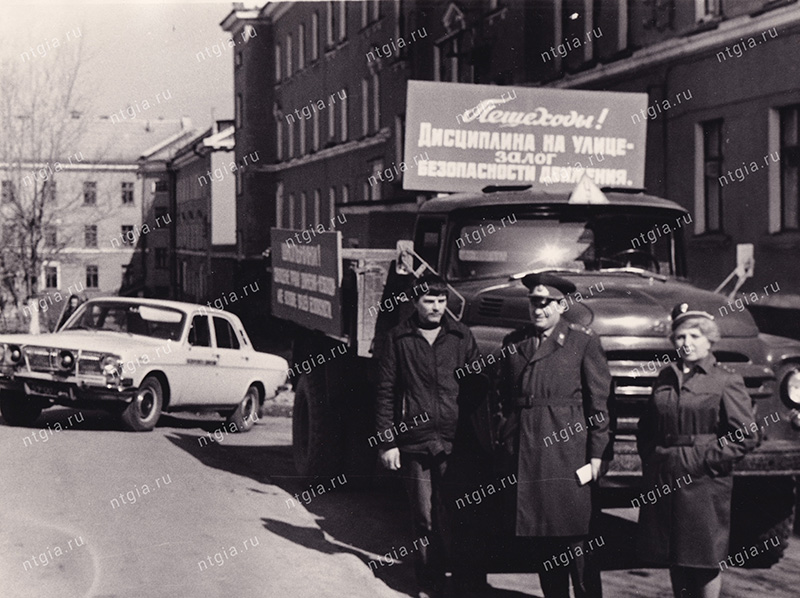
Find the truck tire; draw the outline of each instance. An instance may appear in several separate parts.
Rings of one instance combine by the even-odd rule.
[[[793,528],[795,497],[795,481],[793,477],[740,477],[735,480],[732,503],[730,554],[734,557],[741,552],[744,559],[744,568],[768,568],[780,561],[788,545]]]
[[[39,402],[29,399],[23,392],[17,392],[3,391],[0,395],[0,413],[7,424],[11,426],[30,426],[34,424],[40,415],[42,410],[42,406]]]
[[[299,475],[309,478],[335,475],[341,459],[341,450],[338,431],[338,419],[334,410],[330,406],[328,399],[323,368],[318,368],[307,374],[300,375],[296,385],[293,411],[292,432],[293,451],[295,467]]]

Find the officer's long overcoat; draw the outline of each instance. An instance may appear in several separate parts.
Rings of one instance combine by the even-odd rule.
[[[643,464],[643,494],[638,500],[642,503],[639,520],[639,554],[645,561],[692,567],[715,568],[727,557],[729,548],[730,510],[734,463],[757,445],[760,435],[751,401],[741,376],[726,370],[711,355],[695,365],[691,374],[685,376],[676,364],[670,364],[660,371],[647,407],[639,423],[638,445]]]
[[[499,429],[498,439],[517,476],[514,528],[517,536],[572,536],[588,534],[591,511],[591,489],[577,484],[575,472],[592,458],[611,457],[608,403],[611,392],[611,378],[599,338],[588,329],[561,319],[546,339],[535,350],[534,328],[529,326],[511,333],[504,341],[504,345],[516,344],[518,350],[505,356],[500,364],[499,394],[503,407],[504,420]]]

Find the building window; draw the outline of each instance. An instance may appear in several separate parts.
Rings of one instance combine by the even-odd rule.
[[[288,34],[286,40],[286,74],[287,78],[291,77],[293,73],[292,69],[293,67],[293,51],[292,38],[291,34]]]
[[[366,137],[369,133],[369,80],[365,77],[362,81],[361,89],[362,93],[362,135]]]
[[[343,185],[342,188],[342,193],[341,204],[345,204],[349,203],[349,200],[350,190],[348,185]]]
[[[15,198],[15,187],[13,181],[7,180],[2,180],[2,203],[9,203],[14,202]]]
[[[348,97],[345,90],[345,95],[340,104],[341,112],[341,141],[346,141],[348,138]]]
[[[276,186],[276,199],[275,203],[276,209],[276,217],[275,221],[277,227],[285,227],[284,222],[284,185],[283,181],[279,181]]]
[[[404,156],[404,138],[405,122],[403,116],[397,115],[395,118],[395,135],[394,137],[396,146],[395,147],[395,157],[398,162],[405,159]]]
[[[288,214],[288,229],[295,229],[295,197],[293,193],[289,193]]]
[[[800,228],[800,105],[794,105],[780,110],[780,187],[781,209],[781,228],[795,230]]]
[[[333,185],[329,189],[329,213],[332,218],[335,212],[336,198],[336,189]]]
[[[301,156],[305,155],[306,151],[306,118],[301,118],[299,122],[299,152]]]
[[[361,6],[361,29],[365,28],[369,22],[369,7],[368,0],[361,0],[360,4]]]
[[[123,240],[123,244],[128,245],[133,245],[134,233],[134,225],[121,225],[121,235]]]
[[[277,83],[281,81],[282,77],[282,55],[281,48],[280,44],[275,44],[275,82]]]
[[[317,12],[313,12],[311,19],[311,60],[316,61],[319,57],[319,17]]]
[[[97,183],[94,181],[85,181],[83,184],[83,201],[84,205],[96,205],[97,197]]]
[[[370,0],[372,7],[372,21],[376,21],[380,19],[380,0]]]
[[[319,112],[315,110],[312,116],[312,149],[315,151],[319,149],[320,142],[319,119]]]
[[[701,22],[712,20],[720,16],[721,13],[720,0],[695,0],[696,21]]]
[[[459,60],[459,53],[461,45],[462,32],[453,35],[435,47],[435,60],[437,80],[447,82],[472,82],[466,71],[470,67],[465,60]]]
[[[51,202],[55,202],[57,198],[57,186],[55,180],[47,180],[44,184],[43,189],[43,193],[45,201]]]
[[[339,10],[339,41],[346,39],[347,35],[347,8],[348,2],[338,2]]]
[[[48,289],[55,289],[59,288],[58,271],[58,266],[45,266],[44,271],[45,287]]]
[[[376,132],[380,130],[380,100],[379,77],[378,72],[372,74],[373,94],[372,98],[373,108],[373,128]]]
[[[377,160],[371,163],[371,177],[374,177],[372,181],[377,181],[375,184],[369,185],[369,197],[364,199],[374,200],[373,201],[381,199],[381,182],[383,178],[383,172],[384,168],[382,160]]]
[[[158,247],[160,248],[155,248],[155,257],[154,255],[155,263],[155,268],[161,270],[167,269],[167,248]]]
[[[328,125],[328,140],[331,142],[335,141],[335,109],[332,108],[327,111],[328,113],[327,117]]]
[[[287,158],[290,159],[294,156],[294,128],[293,124],[290,120],[287,124],[287,131],[288,147]]]
[[[155,220],[157,225],[161,221],[165,220],[168,213],[168,208],[164,206],[156,206],[154,209]]]
[[[46,225],[43,232],[44,242],[45,247],[49,247],[51,248],[56,247],[58,242],[57,235],[57,227],[53,225]]]
[[[305,192],[301,192],[300,197],[300,229],[305,229],[308,224],[307,213],[307,196]]]
[[[329,1],[327,4],[326,19],[327,23],[326,32],[327,46],[334,46],[334,16],[335,6],[333,1]]]
[[[320,189],[315,189],[313,199],[313,215],[314,219],[313,222],[315,226],[321,223],[321,212],[320,214],[321,206],[321,193]]]
[[[279,161],[283,159],[283,123],[280,112],[276,112],[276,148],[277,158]]]
[[[298,70],[302,70],[305,66],[305,25],[300,23],[298,30]]]
[[[132,205],[134,202],[134,182],[121,182],[121,193],[122,203],[128,205]]]
[[[154,192],[166,192],[168,191],[167,182],[166,180],[160,179],[156,181],[155,180],[154,188]]]
[[[723,230],[722,221],[723,217],[722,208],[722,188],[719,180],[722,173],[722,164],[723,160],[722,149],[722,119],[703,122],[704,189],[705,232],[718,232]]]
[[[238,93],[236,97],[235,108],[235,125],[237,129],[241,129],[243,124],[243,97],[241,93]]]
[[[98,288],[99,284],[98,265],[87,265],[85,270],[86,274],[86,288]]]
[[[85,247],[97,247],[97,225],[85,225],[84,229]]]

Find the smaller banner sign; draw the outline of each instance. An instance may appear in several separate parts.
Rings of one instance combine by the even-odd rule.
[[[299,234],[301,231],[271,228],[271,249],[273,276],[272,293],[272,312],[274,316],[295,322],[306,328],[318,330],[335,337],[342,336],[341,297],[341,233],[337,231],[316,234],[310,242],[305,242]]]
[[[558,192],[569,191],[586,175],[599,187],[643,188],[646,124],[631,117],[647,109],[647,94],[541,88],[526,88],[420,81],[408,81],[403,185],[405,189],[447,192],[468,191],[478,192],[487,186],[510,186],[529,185],[534,189]]]

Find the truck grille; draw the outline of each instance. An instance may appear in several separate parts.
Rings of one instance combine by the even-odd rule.
[[[503,298],[495,297],[482,297],[478,307],[478,315],[484,317],[499,317],[501,313],[503,305]]]

